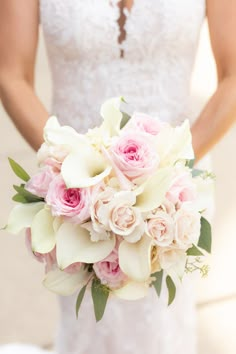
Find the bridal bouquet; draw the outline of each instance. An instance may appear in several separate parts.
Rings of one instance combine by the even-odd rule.
[[[24,182],[14,187],[17,193],[12,199],[18,203],[11,211],[6,229],[10,232],[17,233],[26,228],[27,244],[34,257],[46,265],[46,274],[43,284],[52,291],[64,295],[70,295],[79,290],[76,306],[77,315],[87,287],[91,292],[97,322],[101,319],[109,296],[116,296],[123,299],[134,300],[146,296],[151,285],[160,296],[162,283],[168,288],[168,304],[174,300],[177,285],[185,273],[198,269],[204,275],[208,268],[201,262],[204,250],[210,252],[211,244],[211,229],[209,223],[202,215],[207,206],[207,196],[211,189],[211,176],[206,172],[193,169],[193,153],[189,124],[187,120],[177,127],[142,113],[134,113],[131,117],[120,110],[121,98],[107,100],[101,107],[102,124],[83,135],[68,126],[61,126],[56,117],[49,118],[44,129],[44,142],[37,154],[39,169],[37,173],[31,177],[15,162],[9,159],[13,170]]]

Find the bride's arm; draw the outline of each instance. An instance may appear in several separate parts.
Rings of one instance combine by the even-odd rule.
[[[21,133],[34,149],[38,149],[42,141],[42,133],[44,124],[48,117],[48,113],[35,94],[33,86],[34,80],[34,69],[38,38],[39,14],[38,1],[34,0],[1,0],[0,5],[0,95],[3,105],[16,126]]]
[[[216,62],[218,77],[218,86],[216,91],[200,115],[199,119],[195,123],[192,128],[193,138],[193,144],[197,161],[201,159],[220,139],[230,128],[236,120],[236,34],[236,0],[207,0],[207,13],[212,47]]]

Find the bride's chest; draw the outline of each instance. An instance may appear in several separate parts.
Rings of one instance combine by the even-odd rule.
[[[123,48],[125,58],[130,59],[159,56],[164,52],[173,55],[173,53],[183,55],[189,52],[198,39],[199,30],[205,15],[205,0],[134,0],[132,8],[125,11],[125,21],[123,25],[123,31],[125,34],[122,43],[119,43],[119,37],[121,33],[121,28],[119,24],[119,19],[121,14],[118,4],[119,0],[40,0],[40,11],[41,21],[46,39],[48,45],[52,53],[59,54],[69,59],[88,58],[96,60],[108,58],[119,58]]]

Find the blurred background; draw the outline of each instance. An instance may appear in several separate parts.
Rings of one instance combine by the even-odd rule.
[[[214,217],[213,230],[214,240],[212,256],[209,261],[211,270],[208,277],[199,281],[198,290],[198,324],[199,354],[236,354],[236,348],[236,219],[236,126],[235,126],[212,151],[213,170],[216,175],[216,212]],[[1,231],[0,240],[0,344],[11,342],[33,343],[45,348],[51,348],[56,330],[56,324],[59,316],[56,297],[43,288],[41,281],[43,277],[43,267],[32,259],[26,250],[23,235],[13,236]],[[18,133],[0,105],[0,169],[1,173],[0,194],[0,227],[4,226],[9,212],[13,204],[11,198],[13,193],[12,185],[16,180],[8,165],[7,156],[11,157],[17,161],[31,173],[36,170],[36,162],[34,153]],[[192,80],[192,94],[194,98],[193,109],[200,111],[214,90],[216,83],[215,67],[209,43],[207,25],[204,24],[200,38],[199,48]],[[42,35],[40,35],[40,40],[36,71],[36,87],[38,95],[46,107],[50,107],[51,89],[50,75]]]

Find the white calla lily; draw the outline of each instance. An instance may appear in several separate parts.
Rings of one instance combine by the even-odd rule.
[[[108,256],[114,248],[116,240],[113,234],[109,240],[104,240],[95,242],[91,241],[90,232],[81,226],[69,223],[63,223],[56,233],[57,245],[57,259],[59,267],[63,269],[75,262],[79,262],[92,263],[100,261]]]
[[[81,287],[87,282],[90,275],[82,266],[80,271],[73,274],[70,274],[62,271],[58,269],[53,270],[47,273],[43,281],[43,285],[49,290],[57,294],[65,296],[72,295],[75,291]]]
[[[172,168],[161,168],[152,176],[141,186],[137,189],[136,193],[138,194],[137,197],[135,206],[139,208],[142,212],[146,212],[156,208],[162,203],[169,188],[172,180]]]
[[[112,291],[112,295],[113,294],[117,297],[124,300],[137,300],[143,298],[147,295],[149,289],[149,285],[147,283],[129,282],[124,286],[118,289]]]
[[[92,186],[101,182],[104,178],[110,174],[112,167],[110,166],[102,155],[91,147],[86,146],[78,152],[69,154],[65,159],[62,165],[61,172],[64,180],[68,188],[82,188]]]
[[[40,210],[35,216],[32,223],[31,228],[32,251],[44,254],[49,252],[55,247],[56,241],[54,226],[54,218],[51,213],[50,210],[45,208],[45,209]]]
[[[192,145],[192,138],[189,121],[185,120],[181,125],[174,128],[170,126],[165,127],[158,135],[157,144],[157,151],[161,159],[161,167],[173,164],[180,159],[187,159],[189,160],[194,159],[194,153]]]
[[[86,137],[83,135],[76,132],[76,130],[69,126],[61,126],[55,116],[51,116],[48,120],[44,128],[44,139],[47,144],[52,145],[65,145],[71,148],[68,150],[77,150],[82,146],[87,143]]]
[[[101,126],[102,131],[105,136],[111,137],[117,135],[119,135],[121,121],[123,116],[120,110],[120,104],[123,99],[122,97],[115,97],[117,98],[112,98],[106,101],[101,107],[100,113],[104,121],[103,122]]]
[[[43,202],[36,202],[38,203],[20,204],[16,205],[11,211],[9,215],[7,227],[6,225],[6,231],[10,232],[11,233],[16,234],[23,230],[24,228],[31,227],[32,222],[36,214],[44,207],[45,203]]]
[[[138,282],[145,282],[150,277],[151,269],[151,253],[152,239],[145,235],[136,243],[131,243],[126,241],[122,241],[119,247],[119,261],[121,270],[131,279]]]
[[[205,178],[203,178],[200,176],[198,177],[193,178],[193,182],[195,183],[197,191],[197,197],[195,201],[194,200],[195,205],[195,209],[201,211],[205,210],[209,210],[211,213],[214,206],[214,201],[215,185],[214,181],[211,177]]]

